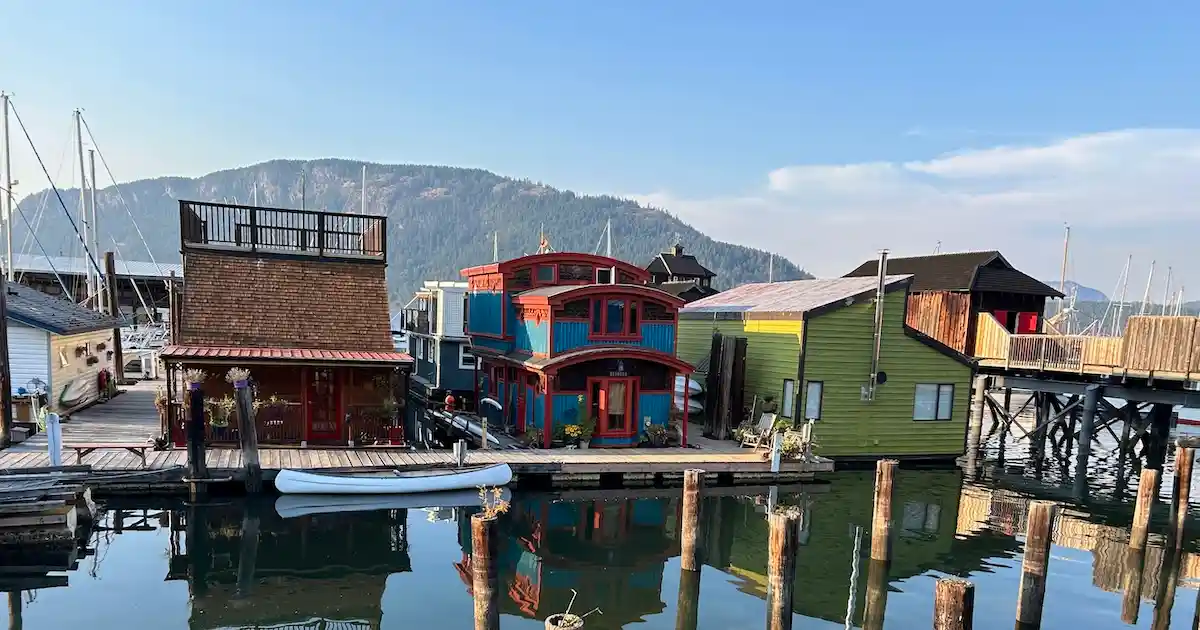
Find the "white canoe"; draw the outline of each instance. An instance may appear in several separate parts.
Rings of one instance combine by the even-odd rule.
[[[689,397],[703,392],[703,384],[696,380],[682,375],[676,375],[674,389],[676,395],[682,394],[686,385]]]
[[[693,398],[687,398],[686,402],[689,414],[699,413],[703,411],[703,403]],[[677,394],[673,399],[673,405],[676,410],[683,410],[684,398]]]
[[[286,469],[280,471],[275,480],[275,487],[281,494],[409,494],[468,489],[475,489],[482,486],[505,486],[512,481],[512,470],[506,463],[494,465],[400,471],[395,470],[365,473],[312,472]]]
[[[467,490],[457,490],[444,492],[413,494],[369,495],[292,494],[279,497],[275,504],[276,511],[282,518],[292,518],[314,514],[402,509],[473,507],[480,507],[479,491]],[[511,493],[504,487],[501,499],[505,501],[511,501]]]

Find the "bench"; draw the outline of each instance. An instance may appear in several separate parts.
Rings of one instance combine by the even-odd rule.
[[[125,450],[139,456],[141,460],[143,469],[146,467],[146,451],[155,447],[152,443],[81,443],[77,444],[64,445],[64,448],[74,450],[76,456],[77,464],[82,464],[82,458],[97,450]]]

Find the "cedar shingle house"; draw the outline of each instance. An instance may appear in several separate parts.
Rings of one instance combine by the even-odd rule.
[[[694,255],[684,253],[683,245],[677,243],[668,250],[659,254],[644,267],[650,274],[650,284],[687,302],[693,301],[719,293],[711,286],[716,274],[699,263]]]
[[[219,400],[233,393],[224,376],[231,366],[249,368],[260,408],[256,420],[260,443],[373,443],[400,439],[400,417],[412,364],[411,356],[395,351],[391,334],[386,278],[386,217],[180,201],[182,254],[185,281],[181,299],[172,305],[173,342],[160,353],[167,365],[172,434],[182,434],[182,371],[193,368],[204,370],[209,377],[203,386],[207,399]],[[216,442],[236,439],[237,426],[217,408],[210,413],[209,439]]]
[[[979,313],[990,313],[1010,332],[1020,334],[1034,334],[1043,332],[1043,317],[1047,298],[1062,298],[1063,294],[1040,281],[1018,270],[997,251],[979,251],[887,259],[888,274],[911,274],[913,278],[907,303],[906,323],[913,328],[969,356],[974,356],[975,331]],[[878,260],[870,260],[849,273],[845,277],[877,276]]]

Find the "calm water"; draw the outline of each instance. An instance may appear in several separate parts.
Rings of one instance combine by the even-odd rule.
[[[78,568],[39,580],[67,584],[24,592],[21,608],[24,629],[227,628],[471,628],[469,508],[387,510],[282,517],[272,501],[251,503],[235,500],[203,506],[112,504],[79,555]],[[576,588],[576,613],[599,607],[604,614],[588,616],[586,628],[675,629],[679,579],[677,489],[517,495],[501,526],[500,584],[504,629],[541,629],[544,617],[565,610]],[[1045,486],[1009,463],[1006,469],[989,468],[986,482],[964,482],[960,471],[900,471],[894,507],[896,536],[884,628],[930,628],[934,580],[949,573],[968,577],[976,583],[976,628],[1012,628],[1023,547],[1022,525],[1030,489]],[[1065,509],[1058,523],[1049,574],[1044,628],[1150,628],[1157,613],[1175,628],[1191,628],[1200,565],[1194,540],[1187,543],[1171,612],[1155,608],[1169,591],[1160,576],[1164,555],[1158,547],[1146,554],[1136,626],[1122,622],[1124,549],[1132,507],[1111,502],[1112,486],[1095,474],[1092,504]],[[838,473],[827,483],[787,489],[779,502],[803,507],[805,520],[793,608],[797,628],[860,627],[867,592],[872,473]],[[738,496],[740,490],[720,489],[729,495],[707,498],[703,507],[703,539],[706,561],[701,577],[698,628],[708,630],[762,628],[765,620],[766,496]],[[258,545],[243,544],[242,527],[258,523]]]

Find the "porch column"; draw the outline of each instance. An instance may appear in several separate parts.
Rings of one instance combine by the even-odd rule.
[[[301,403],[300,418],[302,425],[302,436],[301,447],[307,447],[310,437],[309,414],[309,402],[307,376],[308,368],[301,367],[299,371],[300,373]]]
[[[544,409],[543,428],[543,444],[545,448],[550,449],[552,442],[552,430],[553,422],[552,415],[553,407],[551,375],[546,375],[545,380]]]

